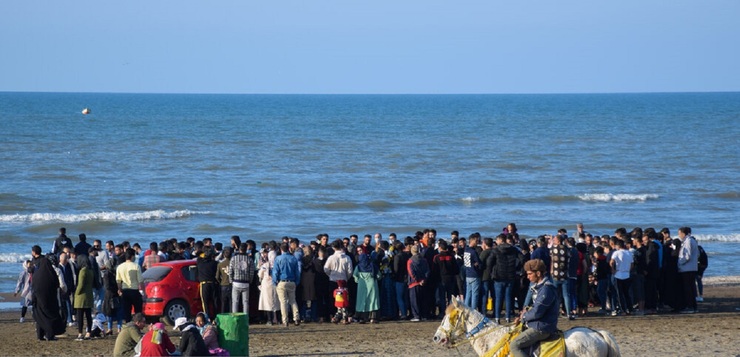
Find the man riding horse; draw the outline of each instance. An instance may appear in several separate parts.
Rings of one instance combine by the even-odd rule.
[[[531,288],[533,292],[533,305],[531,309],[523,309],[519,318],[527,328],[515,338],[511,342],[510,346],[512,355],[518,357],[524,357],[528,356],[529,347],[540,341],[547,339],[552,334],[557,332],[557,327],[559,308],[559,301],[557,292],[555,287],[551,281],[546,275],[546,268],[544,262],[539,259],[534,259],[526,262],[524,266],[528,279],[535,285]]]

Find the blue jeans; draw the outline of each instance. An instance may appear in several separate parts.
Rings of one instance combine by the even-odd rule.
[[[703,296],[703,280],[702,282],[703,277],[703,273],[699,274],[700,273],[697,273],[696,278],[696,282],[698,293],[699,296]]]
[[[510,351],[512,356],[519,357],[527,357],[527,348],[533,345],[538,342],[550,337],[551,333],[542,332],[535,329],[531,328],[525,330],[516,337],[510,342]]]
[[[65,296],[67,297],[62,297],[62,301],[63,307],[65,311],[67,320],[67,323],[72,323],[73,321],[72,316],[73,318],[73,313],[72,304],[70,299],[69,296]]]
[[[395,291],[396,299],[399,309],[399,314],[402,319],[408,317],[409,295],[408,284],[401,282],[395,282]]]
[[[570,308],[571,304],[569,290],[568,292],[569,285],[568,283],[569,279],[557,280],[553,279],[553,285],[555,286],[561,301],[563,302],[566,310],[566,315],[570,315]],[[557,304],[560,305],[560,303]]]
[[[304,300],[301,304],[301,318],[306,321],[315,322],[318,320],[318,306],[316,300]]]
[[[601,309],[605,311],[607,310],[607,297],[608,279],[604,279],[600,280],[597,280],[597,294],[599,298],[601,305]]]
[[[502,305],[505,298],[506,304],[506,319],[511,319],[513,311],[513,292],[514,280],[503,280],[501,281],[494,281],[495,297],[495,305],[494,316],[496,320],[500,319]]]
[[[480,290],[481,294],[480,301],[480,312],[485,315],[487,311],[487,304],[489,295],[489,291],[492,295],[494,291],[493,288],[493,283],[491,280],[481,281],[481,286]]]
[[[611,307],[611,310],[615,311],[619,310],[618,294],[617,292],[616,279],[612,274],[608,279],[609,283],[608,285],[607,298]]]
[[[465,304],[471,308],[475,310],[479,310],[478,304],[480,300],[479,295],[480,297],[480,286],[481,282],[480,278],[466,278],[466,285]]]
[[[102,306],[105,295],[105,287],[102,287],[97,289],[93,288],[94,298],[94,306],[93,313],[97,313],[102,311]]]
[[[568,314],[573,311],[577,311],[577,279],[573,278],[568,278],[566,284],[568,285],[568,289],[571,305],[569,306],[569,310]]]
[[[438,310],[440,315],[443,317],[447,305],[446,302],[446,296],[445,287],[441,284],[439,284],[436,290],[435,295],[435,305]]]
[[[123,322],[123,311],[121,307],[120,307],[116,309],[116,315],[114,316],[108,316],[107,319],[107,326],[108,330],[112,330],[112,326],[114,319],[117,321],[117,327],[119,330],[122,328]]]

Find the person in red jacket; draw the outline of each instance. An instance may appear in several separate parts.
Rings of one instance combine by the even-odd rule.
[[[141,357],[169,356],[176,351],[176,348],[170,339],[165,329],[164,325],[162,322],[153,324],[147,333],[141,338]]]
[[[335,301],[335,307],[337,308],[337,312],[332,321],[332,322],[346,324],[350,322],[350,318],[347,313],[346,309],[350,306],[349,297],[349,291],[346,287],[346,280],[337,280],[338,288],[334,290],[333,294]]]

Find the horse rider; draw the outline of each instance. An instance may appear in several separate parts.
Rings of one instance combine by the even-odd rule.
[[[544,340],[557,331],[557,325],[559,309],[559,301],[557,291],[551,280],[545,275],[546,269],[544,262],[539,259],[534,259],[526,262],[524,267],[527,277],[534,286],[531,288],[533,293],[533,305],[531,309],[523,309],[520,315],[516,322],[521,321],[526,328],[515,338],[510,342],[510,350],[512,355],[518,357],[524,357],[528,356],[529,347],[540,341]]]

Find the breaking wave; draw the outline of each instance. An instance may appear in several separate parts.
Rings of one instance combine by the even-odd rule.
[[[551,195],[545,196],[524,198],[510,197],[495,197],[491,198],[471,196],[465,197],[459,200],[465,204],[484,203],[497,203],[520,202],[536,203],[543,202],[577,202],[581,201],[592,202],[643,202],[654,199],[658,199],[660,196],[656,194],[622,194],[600,193],[590,193],[592,194],[572,195]]]
[[[698,235],[694,235],[694,236],[698,242],[731,242],[735,243],[740,242],[740,234],[734,233],[736,234],[718,234]]]
[[[170,211],[160,210],[152,210],[154,211],[134,212],[99,212],[72,214],[46,213],[19,214],[7,215],[0,215],[0,222],[13,223],[39,223],[56,222],[73,223],[89,221],[138,221],[159,220],[178,219],[200,214],[208,214],[211,212],[204,212],[185,210]]]
[[[599,193],[593,194],[587,194],[579,195],[578,198],[583,201],[600,202],[613,202],[633,201],[644,202],[648,200],[654,199],[658,199],[660,196],[656,194],[621,194]]]
[[[0,253],[0,263],[21,263],[25,261],[26,260],[30,260],[31,258],[30,252],[29,254],[18,253],[14,253],[10,252],[12,253]]]

